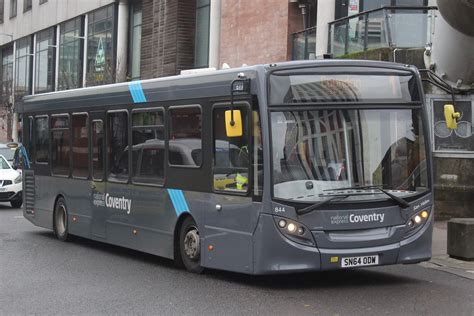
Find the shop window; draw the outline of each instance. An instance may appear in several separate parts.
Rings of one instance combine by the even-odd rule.
[[[92,12],[88,16],[88,33],[87,56],[87,86],[92,86],[106,84],[115,82],[115,72],[116,70],[114,48],[114,6],[112,5]],[[118,62],[125,63],[128,61],[124,60]]]
[[[129,79],[135,80],[140,78],[140,67],[141,53],[142,13],[142,7],[141,3],[135,3],[137,4],[132,4],[130,12],[130,30],[129,53]]]
[[[36,45],[35,78],[35,93],[41,93],[54,91],[55,61],[55,54],[56,50],[55,41],[56,35],[55,28],[50,28],[41,32],[36,35]]]
[[[16,58],[16,69],[15,92],[15,96],[17,100],[21,99],[25,95],[31,94],[31,82],[32,76],[31,72],[32,62],[32,37],[28,36],[21,39],[17,41]]]
[[[1,67],[0,90],[0,102],[6,103],[9,102],[9,98],[12,94],[13,82],[13,75],[14,67],[13,69],[14,60],[13,49],[13,45],[8,47],[1,50]]]
[[[208,67],[209,63],[209,43],[210,21],[210,0],[197,0],[196,7],[196,26],[195,49],[195,54],[194,63],[196,68],[203,68]]]
[[[59,90],[64,90],[82,87],[83,53],[83,45],[84,41],[83,34],[83,17],[79,17],[66,22],[60,25],[59,56],[59,67],[58,72],[59,86]]]

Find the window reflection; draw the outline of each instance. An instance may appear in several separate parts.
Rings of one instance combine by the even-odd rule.
[[[103,180],[104,162],[104,154],[103,150],[104,146],[104,128],[102,120],[97,120],[92,122],[92,175],[94,180]]]
[[[54,91],[55,46],[55,28],[51,28],[44,31],[40,32],[36,35],[36,40],[35,83],[35,92],[40,93]]]
[[[170,109],[170,118],[171,122],[170,126],[169,147],[169,163],[173,165],[190,166],[200,166],[202,161],[202,142],[201,138],[202,128],[202,116],[200,107],[196,106],[185,107],[176,107]]]
[[[112,112],[107,114],[108,130],[107,142],[108,164],[108,179],[116,181],[125,182],[128,180],[128,112]]]
[[[73,145],[72,143],[73,151],[73,177],[87,178],[89,174],[88,159],[88,118],[87,114],[74,114],[72,117]]]
[[[82,87],[82,70],[83,66],[82,62],[83,50],[83,19],[81,16],[60,25],[59,60],[59,72],[58,76],[59,82],[59,90],[63,90]]]
[[[101,9],[97,10],[89,14],[88,19],[89,23],[88,28],[87,61],[87,86],[91,86],[111,83],[115,81],[115,70],[113,38],[114,22],[114,6],[112,5]],[[125,63],[128,61],[124,60],[118,62]]]
[[[70,141],[69,116],[55,116],[51,118],[51,134],[52,146],[51,167],[52,173],[56,175],[69,175],[70,155]]]
[[[134,182],[153,184],[159,184],[163,183],[164,173],[164,136],[163,113],[162,109],[152,111],[133,113],[132,118],[133,125],[132,129],[133,151],[133,158],[132,162],[133,178]]]

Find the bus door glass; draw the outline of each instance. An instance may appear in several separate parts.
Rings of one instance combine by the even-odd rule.
[[[250,152],[251,148],[249,145],[249,110],[245,107],[236,107],[237,110],[240,110],[242,121],[242,136],[232,137],[227,136],[225,122],[225,113],[228,107],[215,107],[213,114],[214,144],[214,190],[245,194],[249,188],[249,172]]]
[[[104,114],[103,112],[91,112],[90,136],[91,147],[90,145],[91,173],[92,178],[91,185],[91,190],[92,204],[91,208],[92,212],[92,233],[93,235],[105,238],[105,223],[107,212],[105,201],[106,188],[104,180],[104,159],[105,137]]]

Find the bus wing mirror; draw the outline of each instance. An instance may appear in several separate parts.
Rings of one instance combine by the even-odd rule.
[[[239,110],[226,110],[225,113],[225,119],[226,133],[227,137],[231,138],[232,137],[241,137],[243,134],[242,122],[241,111]],[[233,111],[233,116],[232,114]]]
[[[446,125],[448,129],[456,129],[457,127],[457,119],[461,118],[460,117],[460,113],[459,112],[455,112],[454,106],[451,104],[445,104],[444,107],[444,114],[446,122]]]

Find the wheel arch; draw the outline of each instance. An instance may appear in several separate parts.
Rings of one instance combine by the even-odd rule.
[[[51,215],[51,226],[54,232],[55,230],[55,216],[56,208],[58,201],[60,198],[64,199],[65,202],[66,200],[63,193],[58,193],[55,198],[54,201],[52,210]]]
[[[174,229],[173,240],[173,254],[175,261],[178,259],[181,261],[181,258],[179,250],[179,243],[180,231],[183,223],[185,219],[190,217],[191,218],[195,221],[194,217],[188,212],[183,212],[178,218]],[[182,266],[182,262],[179,262],[178,261],[178,265]]]

